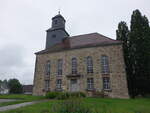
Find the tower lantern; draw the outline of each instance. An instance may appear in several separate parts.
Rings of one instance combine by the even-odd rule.
[[[46,45],[46,49],[50,48],[52,46],[58,43],[61,43],[62,42],[64,38],[68,37],[69,35],[65,29],[65,24],[66,20],[64,18],[60,13],[59,11],[59,14],[53,17],[52,20],[52,24],[51,28],[47,30]]]

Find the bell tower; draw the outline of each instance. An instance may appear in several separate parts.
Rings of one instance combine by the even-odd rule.
[[[61,43],[62,42],[64,38],[69,37],[69,35],[65,29],[65,24],[66,20],[64,18],[60,13],[59,11],[59,14],[53,17],[52,20],[52,24],[51,28],[47,30],[46,43],[46,48],[44,49],[47,49],[54,45],[58,43]]]

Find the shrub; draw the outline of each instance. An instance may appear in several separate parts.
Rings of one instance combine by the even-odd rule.
[[[61,99],[62,100],[70,98],[70,93],[66,92],[61,92],[57,97],[57,99]]]
[[[46,94],[46,98],[50,99],[54,99],[60,95],[60,93],[58,92],[49,92]]]
[[[97,91],[95,92],[93,92],[93,97],[100,97],[103,98],[108,96],[104,93],[104,91],[99,92]]]
[[[86,97],[86,95],[82,92],[73,92],[75,93],[71,93],[71,97]]]
[[[92,109],[91,111],[90,107],[86,106],[85,105],[82,101],[81,99],[70,99],[63,101],[59,103],[55,103],[52,107],[51,111],[53,112],[51,113],[92,113]]]
[[[49,92],[46,94],[46,98],[51,99],[56,99],[54,98],[64,100],[64,99],[73,98],[71,97],[75,98],[86,97],[86,96],[84,93],[80,92],[76,92],[72,93],[68,92]]]
[[[82,97],[86,97],[86,94],[82,92],[79,92],[79,96]]]

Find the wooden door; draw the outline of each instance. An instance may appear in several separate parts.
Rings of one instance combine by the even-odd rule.
[[[79,90],[78,87],[78,83],[77,79],[71,79],[70,82],[70,91],[73,92],[77,92]]]

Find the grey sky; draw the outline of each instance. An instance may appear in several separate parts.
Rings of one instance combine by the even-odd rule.
[[[76,35],[94,32],[98,32],[104,35],[114,39],[116,38],[116,31],[118,23],[122,20],[126,21],[129,25],[130,21],[130,17],[133,10],[138,9],[150,19],[150,0],[0,0],[0,60],[0,79],[18,78],[23,84],[31,84],[33,80],[34,67],[35,57],[34,53],[40,50],[44,49],[45,45],[46,34],[45,30],[51,26],[51,18],[57,14],[60,8],[61,14],[66,18],[66,29],[70,35]]]

